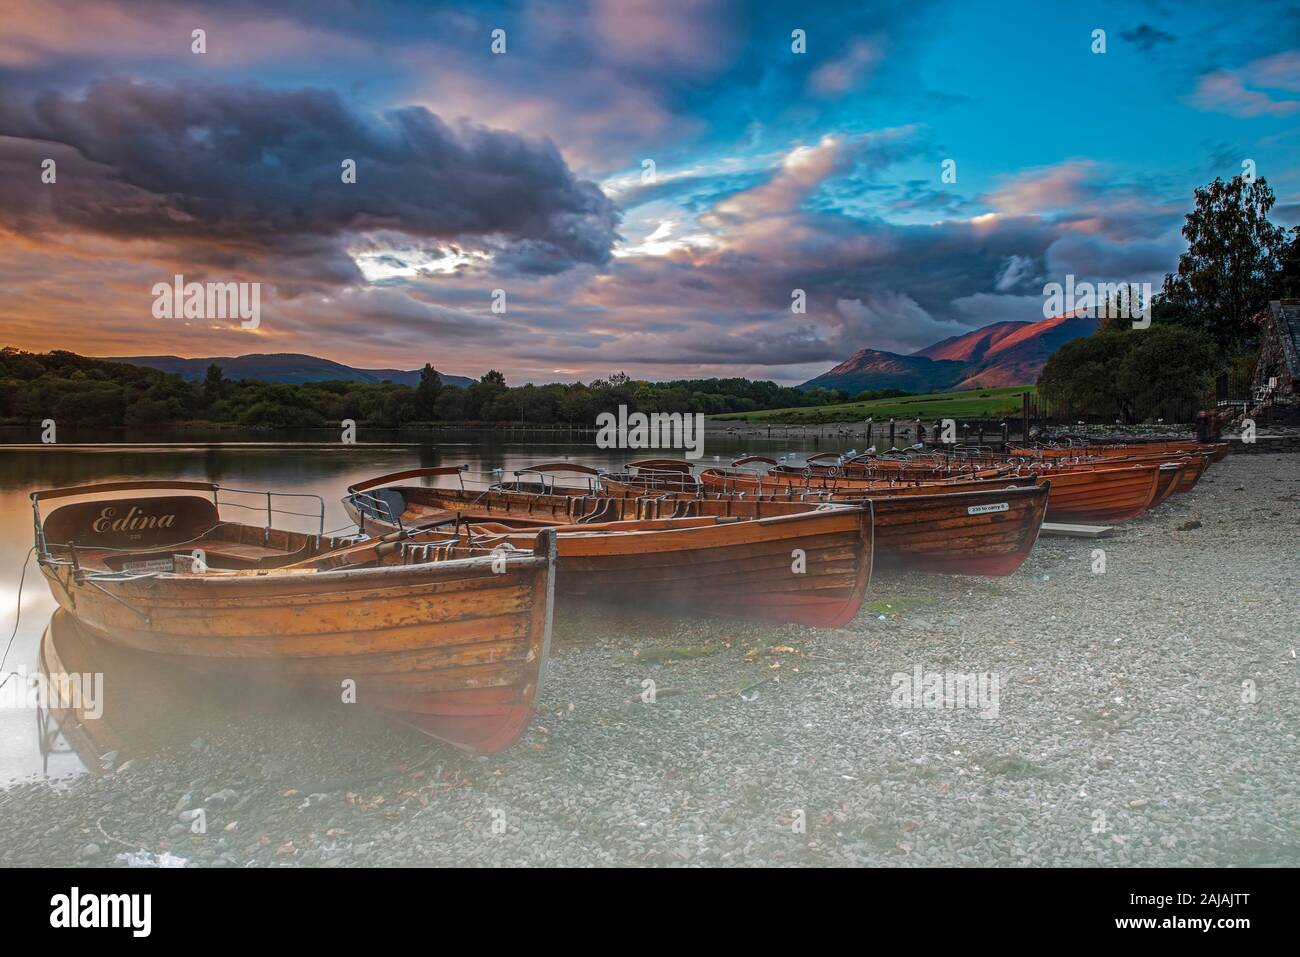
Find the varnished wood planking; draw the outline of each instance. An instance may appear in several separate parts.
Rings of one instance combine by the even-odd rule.
[[[133,557],[130,552],[83,549],[75,553],[59,541],[41,554],[41,568],[57,601],[84,627],[108,641],[193,670],[231,672],[259,680],[315,687],[338,695],[341,681],[355,681],[360,699],[409,712],[405,719],[457,746],[493,750],[509,745],[525,727],[548,647],[554,576],[554,533],[546,532],[534,541],[542,556],[518,551],[501,567],[490,558],[402,565],[396,553],[365,567],[283,568],[320,553],[321,541],[310,536],[225,523],[183,546],[207,549],[259,567],[248,571],[155,572],[119,577],[110,570]],[[138,554],[147,562],[168,556],[166,545],[152,542]],[[67,497],[56,490],[45,497]]]

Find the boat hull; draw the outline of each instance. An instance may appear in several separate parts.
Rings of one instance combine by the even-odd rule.
[[[578,526],[579,532],[559,529],[556,592],[569,597],[655,607],[672,606],[693,611],[830,628],[841,627],[857,616],[869,583],[873,558],[873,528],[871,508],[814,510],[759,520],[677,519],[661,523],[672,527],[602,533],[602,525]],[[501,540],[518,547],[528,547],[535,529],[504,530],[489,525],[476,527],[496,532]]]
[[[1013,573],[1023,564],[1037,540],[1048,506],[1050,487],[1046,485],[926,496],[891,496],[874,500],[878,563],[933,573],[987,576],[1005,576]]]
[[[1012,575],[1024,562],[1036,541],[1047,510],[1050,493],[1049,483],[1037,485],[1032,478],[1001,482],[981,481],[960,485],[960,491],[947,491],[945,487],[918,487],[858,500],[858,504],[872,503],[875,522],[875,561],[878,567],[898,567],[928,573],[988,576]],[[782,504],[741,500],[732,507]]]
[[[166,574],[143,578],[86,580],[66,565],[41,565],[56,600],[88,633],[113,644],[151,654],[194,671],[233,674],[252,680],[314,690],[358,703],[387,710],[427,733],[463,749],[490,752],[511,745],[527,725],[548,654],[554,575],[553,558],[529,554],[495,566],[490,558],[320,572],[307,570],[236,573]]]
[[[1047,506],[1047,520],[1055,522],[1113,522],[1131,519],[1145,512],[1155,500],[1160,479],[1160,468],[1154,464],[1110,469],[1067,470],[1055,471],[1040,477],[1040,483],[1050,483],[1051,489]]]

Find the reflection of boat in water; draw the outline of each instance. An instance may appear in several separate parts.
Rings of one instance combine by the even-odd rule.
[[[66,680],[69,676],[103,675],[92,696],[49,696],[37,712],[39,746],[48,771],[49,755],[63,753],[57,746],[59,734],[92,772],[101,770],[101,757],[115,751],[119,762],[169,744],[195,739],[245,700],[238,686],[185,671],[151,655],[133,652],[96,638],[78,626],[76,619],[68,611],[57,609],[45,631],[39,650],[39,672],[44,679]]]
[[[539,534],[529,550],[509,549],[496,556],[438,531],[407,533],[356,543],[272,527],[273,493],[263,493],[266,527],[226,520],[220,513],[222,488],[209,483],[148,481],[99,484],[33,493],[39,561],[53,596],[92,635],[195,671],[237,675],[384,709],[432,735],[466,749],[494,752],[511,744],[527,726],[549,644],[555,544],[554,532]],[[98,497],[57,507],[42,520],[40,506],[49,500]],[[105,498],[145,490],[168,493]],[[313,517],[323,527],[323,509]]]

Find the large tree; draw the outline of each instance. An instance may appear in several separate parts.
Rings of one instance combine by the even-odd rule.
[[[440,374],[431,364],[426,363],[420,372],[420,379],[417,387],[415,405],[416,413],[422,421],[433,421],[436,417],[436,402],[442,390],[442,382]]]
[[[1191,409],[1210,392],[1217,363],[1213,348],[1195,331],[1175,326],[1154,326],[1144,330],[1103,332],[1067,342],[1049,358],[1038,381],[1040,395],[1057,406],[1062,415],[1116,415],[1131,423],[1166,418]]]
[[[1282,269],[1281,257],[1287,246],[1285,230],[1268,222],[1267,214],[1274,204],[1274,196],[1263,177],[1248,183],[1240,175],[1225,183],[1220,179],[1195,191],[1195,208],[1188,214],[1182,232],[1190,247],[1180,258],[1176,273],[1167,275],[1162,289],[1159,319],[1201,330],[1222,350],[1232,353],[1248,343],[1253,334],[1252,320],[1277,293],[1277,282]]]
[[[1116,373],[1128,349],[1130,336],[1121,331],[1107,331],[1066,342],[1048,358],[1038,380],[1039,393],[1066,414],[1118,415],[1129,421],[1135,412],[1125,396],[1116,386]]]

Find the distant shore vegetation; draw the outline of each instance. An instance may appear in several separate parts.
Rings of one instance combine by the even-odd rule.
[[[633,379],[621,373],[589,382],[512,386],[494,369],[466,388],[445,385],[433,365],[426,364],[417,387],[384,382],[324,381],[300,384],[227,379],[218,365],[210,366],[203,381],[189,382],[177,375],[143,367],[88,358],[64,350],[38,354],[7,347],[0,351],[0,423],[37,428],[44,419],[75,427],[172,428],[190,426],[229,426],[252,430],[323,428],[350,418],[360,425],[383,428],[410,428],[438,424],[528,424],[592,428],[598,414],[626,406],[630,411],[655,412],[746,413],[769,409],[826,405],[854,398],[837,390],[815,389],[804,391],[772,382],[735,378],[651,382]]]

